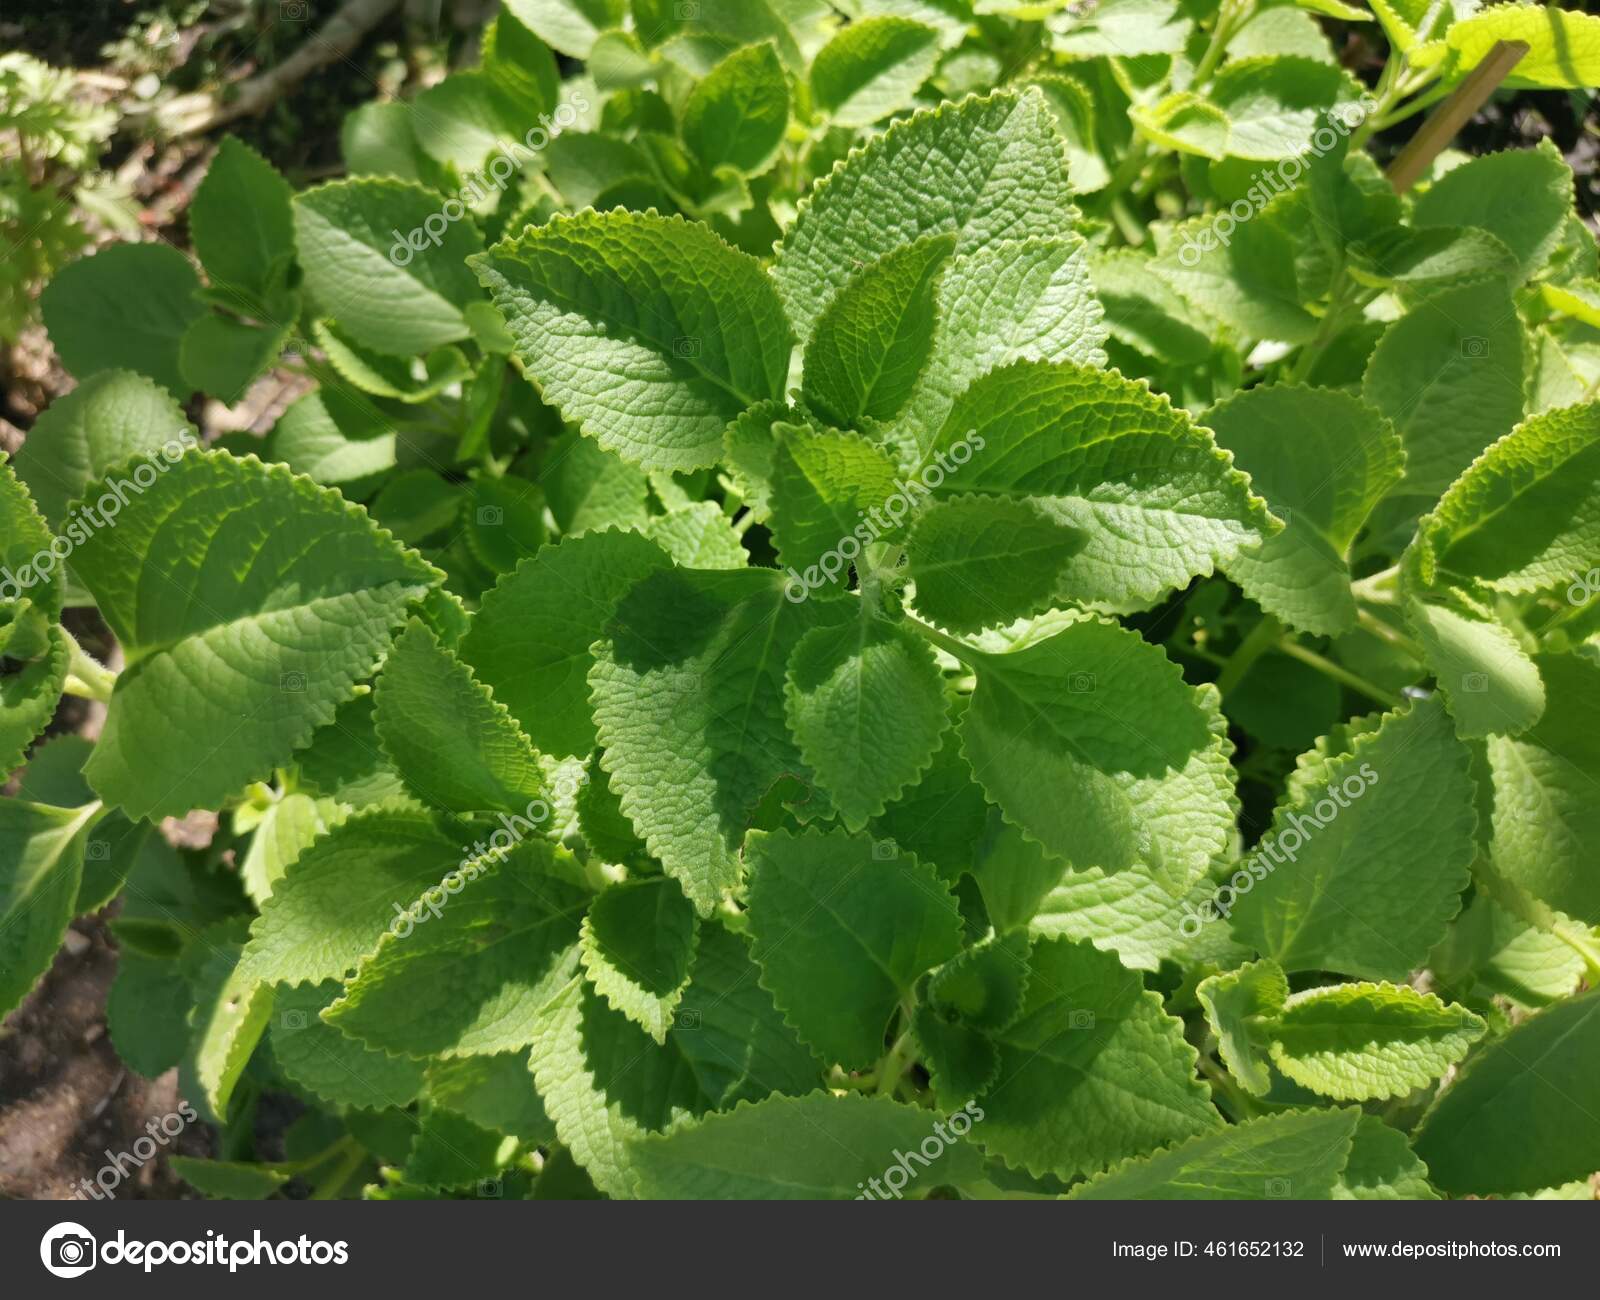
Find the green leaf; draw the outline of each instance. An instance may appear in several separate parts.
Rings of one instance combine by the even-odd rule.
[[[506,9],[523,25],[561,53],[577,59],[587,59],[594,43],[601,31],[621,25],[626,12],[626,0],[507,0]]]
[[[912,105],[918,90],[933,72],[941,54],[939,33],[928,25],[905,18],[887,15],[860,19],[843,28],[816,56],[811,71],[812,102],[838,126],[849,128],[869,126]]]
[[[1316,1092],[1341,1100],[1362,1101],[1402,1096],[1437,1079],[1464,1056],[1488,1026],[1469,1010],[1403,984],[1339,984],[1294,994],[1268,1027],[1272,1060],[1288,1078]]]
[[[464,1188],[491,1180],[500,1171],[502,1149],[505,1144],[501,1136],[454,1112],[434,1106],[423,1111],[403,1172],[406,1181],[419,1187],[438,1188]]]
[[[1408,620],[1435,675],[1459,734],[1468,740],[1496,734],[1519,734],[1538,720],[1545,708],[1545,689],[1537,668],[1514,634],[1485,611],[1461,600],[1439,601],[1411,597],[1404,603]]]
[[[74,567],[122,645],[129,667],[120,675],[101,739],[84,772],[97,792],[135,817],[179,816],[194,807],[216,806],[251,781],[263,779],[290,757],[375,668],[407,603],[423,595],[435,572],[333,492],[249,458],[197,451],[172,459],[134,461],[87,490],[86,499],[126,500],[112,528],[93,532],[73,553]]]
[[[585,212],[529,229],[472,261],[517,341],[517,352],[547,401],[605,447],[648,469],[691,470],[708,466],[721,456],[723,428],[747,406],[782,394],[793,339],[776,294],[756,260],[735,250],[703,226],[650,214]]]
[[[203,1159],[172,1154],[168,1158],[169,1165],[175,1175],[207,1198],[242,1201],[267,1199],[290,1181],[290,1175],[261,1164]]]
[[[594,987],[609,1004],[642,1027],[658,1043],[664,1043],[675,1010],[687,986],[697,941],[696,914],[673,879],[661,876],[629,881],[604,889],[591,906],[582,926],[581,951],[584,970]]]
[[[649,517],[647,502],[650,483],[643,472],[574,430],[565,434],[552,445],[538,477],[547,504],[562,534],[567,538],[613,526],[623,529],[644,527]]]
[[[1262,57],[1231,58],[1215,78],[1208,92],[1209,100],[1227,117],[1227,155],[1243,159],[1269,161],[1299,156],[1310,152],[1317,129],[1329,127],[1336,105],[1358,93],[1357,84],[1337,66],[1301,56],[1275,55]]]
[[[948,1017],[925,1004],[915,1007],[912,1021],[919,1057],[927,1071],[936,1102],[942,1110],[962,1106],[994,1082],[1000,1069],[999,1052],[983,1032],[973,1028],[952,1015]]]
[[[782,777],[809,785],[809,772],[787,730],[783,695],[787,660],[805,632],[840,622],[851,612],[842,602],[790,601],[771,570],[659,571],[646,579],[619,605],[609,639],[600,645],[590,677],[595,722],[611,784],[641,838],[703,915],[709,915],[740,876],[739,845],[759,806]]]
[[[280,987],[276,993],[268,1036],[274,1060],[287,1079],[323,1101],[338,1107],[348,1106],[375,1110],[407,1106],[423,1088],[424,1073],[421,1064],[366,1047],[322,1021],[322,1012],[341,994],[339,982],[330,980],[319,983]]]
[[[1386,419],[1360,399],[1336,390],[1276,384],[1245,391],[1211,409],[1205,417],[1220,447],[1230,452],[1274,514],[1286,520],[1285,530],[1255,548],[1243,550],[1227,566],[1230,576],[1266,611],[1304,632],[1333,636],[1354,629],[1357,610],[1350,588],[1349,548],[1373,509],[1402,476],[1404,458],[1400,442]]]
[[[438,884],[452,866],[471,853],[442,821],[422,811],[380,807],[356,814],[305,849],[273,889],[252,926],[245,964],[265,982],[297,984],[344,978],[406,912],[423,891]]]
[[[485,596],[459,649],[459,655],[540,750],[555,757],[588,754],[597,744],[590,711],[588,676],[594,661],[589,649],[603,634],[621,599],[646,576],[672,566],[661,549],[637,534],[609,529],[547,547],[506,576]]]
[[[1070,14],[1053,22],[1052,47],[1060,52],[1076,58],[1104,56],[1127,58],[1143,55],[1175,54],[1182,51],[1194,27],[1181,12],[1158,0],[1104,0],[1093,9]]]
[[[935,305],[938,276],[955,248],[954,235],[927,236],[889,254],[864,269],[845,286],[824,311],[805,350],[803,397],[822,418],[841,427],[855,427],[862,418],[891,421],[908,402],[932,353],[937,318]]]
[[[1128,115],[1139,133],[1158,146],[1215,160],[1227,157],[1230,132],[1229,118],[1223,110],[1204,97],[1185,91],[1168,95],[1152,105],[1135,104]]]
[[[1178,668],[1136,634],[1106,621],[1084,619],[1043,640],[1002,654],[970,654],[978,683],[962,727],[964,749],[978,779],[1009,820],[1054,855],[1079,868],[1099,867],[1110,873],[1139,864],[1176,895],[1184,892],[1228,842],[1233,821],[1231,753],[1214,690],[1187,686]]]
[[[894,465],[880,449],[856,434],[822,433],[804,425],[775,424],[772,429],[770,484],[770,525],[781,564],[789,571],[790,588],[810,591],[837,582],[844,591],[842,579],[866,542],[883,533],[877,515],[899,488]]]
[[[1412,1151],[1404,1135],[1371,1115],[1363,1115],[1358,1123],[1348,1159],[1332,1194],[1334,1200],[1440,1200],[1429,1183],[1427,1168]]]
[[[1525,372],[1523,332],[1505,282],[1491,279],[1444,290],[1421,303],[1387,329],[1372,354],[1363,381],[1363,396],[1394,424],[1407,454],[1403,492],[1434,499],[1488,446],[1510,430],[1522,418]]]
[[[1281,1014],[1290,989],[1283,971],[1274,961],[1266,960],[1247,964],[1229,973],[1212,976],[1198,983],[1196,997],[1205,1012],[1207,1022],[1218,1041],[1218,1054],[1234,1079],[1252,1095],[1265,1096],[1271,1084],[1270,1071],[1259,1040],[1263,1036],[1257,1027]]]
[[[516,1052],[432,1060],[427,1065],[427,1094],[436,1104],[469,1119],[484,1128],[511,1134],[528,1145],[548,1145],[554,1141],[554,1127],[546,1114],[527,1067],[526,1052]]]
[[[984,1113],[974,1137],[987,1151],[1037,1177],[1049,1173],[1064,1178],[1095,1173],[1115,1163],[1220,1128],[1222,1123],[1195,1072],[1196,1052],[1184,1041],[1181,1023],[1164,1013],[1158,995],[1145,991],[1138,976],[1122,967],[1114,956],[1061,938],[1034,941],[1026,998],[1018,1018],[993,1037],[1002,1057],[998,1081],[977,1099]]]
[[[728,165],[747,175],[761,174],[773,163],[788,126],[790,107],[789,83],[773,45],[764,42],[733,52],[695,86],[683,108],[681,128],[684,142],[708,171]]]
[[[796,837],[785,832],[752,834],[748,848],[751,872],[749,914],[754,956],[762,971],[762,983],[804,1040],[845,1069],[866,1069],[884,1053],[888,1020],[919,975],[955,955],[960,946],[957,900],[933,870],[864,836],[812,831]]]
[[[1573,176],[1570,168],[1550,141],[1540,141],[1536,148],[1511,150],[1474,158],[1435,180],[1415,203],[1411,219],[1417,228],[1449,226],[1482,228],[1500,239],[1512,252],[1519,266],[1518,281],[1526,281],[1542,268],[1559,241],[1573,206]]]
[[[520,813],[542,799],[544,780],[531,744],[506,709],[459,658],[443,647],[425,625],[414,618],[391,650],[376,689],[377,734],[409,787],[429,805],[457,812]]]
[[[704,926],[689,986],[664,1044],[657,1045],[641,1028],[607,1005],[578,972],[575,951],[567,964],[572,977],[541,1011],[529,1065],[561,1140],[601,1190],[613,1196],[638,1195],[638,1174],[630,1143],[649,1132],[659,1132],[685,1119],[772,1095],[801,1095],[817,1087],[822,1068],[796,1038],[759,984],[745,941],[717,924]]]
[[[1079,530],[1051,517],[1037,501],[973,495],[953,497],[937,502],[919,515],[906,544],[910,575],[915,582],[917,610],[941,626],[968,633],[1044,611],[1054,603],[1067,561],[1083,547],[1084,537]]]
[[[1534,662],[1547,690],[1548,702],[1542,718],[1521,737],[1491,736],[1486,749],[1494,792],[1490,849],[1497,871],[1535,897],[1589,926],[1600,925],[1600,887],[1588,848],[1600,832],[1600,809],[1592,794],[1600,776],[1599,666],[1581,657],[1542,655]]]
[[[1600,17],[1576,10],[1508,3],[1493,5],[1451,24],[1442,39],[1415,50],[1415,67],[1432,67],[1444,58],[1452,80],[1474,69],[1500,41],[1522,41],[1530,46],[1529,52],[1513,67],[1503,83],[1509,87],[1580,89],[1600,85]]]
[[[444,216],[445,198],[419,185],[389,178],[365,177],[326,184],[298,194],[294,200],[295,243],[308,292],[325,313],[333,316],[357,343],[384,353],[408,357],[467,337],[472,333],[463,310],[482,294],[464,259],[482,250],[482,238],[470,217],[450,221]]]
[[[715,501],[701,501],[654,517],[645,528],[645,535],[663,549],[675,563],[685,567],[706,569],[746,567],[750,558],[723,507]]]
[[[0,608],[6,619],[0,627],[6,630],[8,645],[17,619],[25,618],[30,609],[51,623],[59,618],[63,601],[63,560],[55,549],[53,531],[8,459],[0,452],[0,542]]]
[[[447,346],[429,353],[424,360],[424,377],[420,380],[413,376],[412,359],[385,355],[364,350],[346,335],[334,321],[320,320],[313,322],[312,330],[317,342],[338,375],[362,391],[413,405],[429,401],[447,389],[469,378],[470,371],[466,358],[457,347]],[[351,395],[348,400],[361,402],[360,396]]]
[[[153,1080],[179,1064],[190,1035],[187,1017],[190,1005],[190,989],[178,961],[147,958],[125,950],[118,955],[116,976],[107,998],[106,1014],[109,1037],[119,1059],[145,1078]]]
[[[586,896],[550,875],[551,846],[527,840],[515,848],[474,860],[419,897],[410,909],[410,928],[402,921],[385,932],[324,1016],[330,1025],[378,1050],[415,1057],[486,1055],[528,1047],[536,1036],[539,1011],[565,981],[564,953],[577,941]]]
[[[933,489],[935,496],[987,493],[1033,498],[1048,516],[1083,533],[1085,546],[1064,564],[1061,599],[1137,607],[1233,558],[1242,547],[1257,545],[1277,529],[1246,478],[1187,415],[1143,386],[1111,373],[1074,365],[1018,362],[980,378],[956,402],[933,446],[960,466]]]
[[[903,626],[883,623],[863,617],[838,626],[813,628],[797,645],[788,665],[784,697],[789,727],[800,752],[849,829],[859,831],[916,780],[932,760],[949,720],[941,676],[927,644]]]
[[[256,380],[275,362],[291,329],[291,323],[277,324],[264,328],[213,312],[193,320],[181,340],[179,363],[187,389],[204,392],[226,405],[238,403]]]
[[[981,1162],[976,1151],[958,1136],[954,1122],[888,1098],[838,1097],[819,1092],[796,1098],[772,1097],[680,1125],[664,1135],[643,1137],[629,1144],[639,1195],[647,1199],[744,1200],[825,1200],[900,1199],[910,1186],[923,1193],[943,1184],[957,1184],[980,1177]],[[961,1132],[971,1131],[973,1118],[963,1113]],[[931,1157],[925,1154],[925,1143],[937,1148]]]
[[[28,487],[45,518],[55,527],[64,527],[71,508],[89,485],[113,468],[138,454],[153,455],[170,441],[193,447],[198,440],[177,402],[148,377],[127,371],[107,370],[88,377],[42,412],[12,461],[16,474]],[[15,536],[14,526],[4,529],[8,535]]]
[[[238,917],[209,928],[197,935],[183,956],[192,991],[189,1046],[181,1066],[180,1088],[214,1124],[228,1118],[231,1098],[256,1047],[269,1024],[274,1003],[274,988],[257,978],[244,956],[244,918]]]
[[[1444,944],[1431,955],[1429,965],[1445,988],[1496,994],[1524,1008],[1535,1009],[1573,994],[1583,971],[1583,960],[1563,939],[1514,916],[1487,894],[1479,894],[1456,920]]]
[[[86,832],[101,810],[96,803],[73,809],[58,808],[11,799],[0,801],[0,1015],[8,1014],[26,997],[49,967],[71,918],[83,868]]]
[[[1205,1200],[1334,1199],[1361,1114],[1355,1107],[1328,1111],[1298,1111],[1258,1117],[1216,1133],[1203,1135],[1149,1157],[1128,1162],[1072,1190],[1073,1200]]]
[[[933,864],[946,880],[953,881],[972,865],[972,855],[979,836],[984,832],[989,805],[961,750],[959,729],[950,727],[926,771],[872,822],[873,834],[894,843],[923,862]],[[963,715],[966,703],[959,699],[952,706],[956,720]]]
[[[48,283],[40,297],[40,309],[53,344],[63,364],[80,380],[106,369],[125,368],[145,375],[177,395],[189,395],[178,362],[183,334],[206,310],[197,297],[200,282],[189,260],[169,244],[149,244],[113,244],[90,257],[69,264]]]
[[[1512,595],[1565,591],[1600,561],[1600,401],[1533,415],[1478,457],[1419,526],[1417,546],[1420,575],[1427,584],[1474,583]]]
[[[1498,1194],[1530,1192],[1588,1176],[1600,1163],[1600,1117],[1581,1099],[1592,1098],[1592,1082],[1600,1068],[1600,992],[1590,992],[1532,1016],[1473,1056],[1425,1115],[1413,1140],[1418,1155],[1427,1163],[1433,1182],[1451,1194]]]
[[[193,247],[214,289],[239,299],[235,310],[266,301],[280,267],[294,257],[294,237],[291,210],[292,188],[265,159],[234,136],[224,136],[187,210]]]
[[[397,438],[389,419],[358,394],[324,386],[299,398],[280,418],[269,436],[263,458],[281,462],[321,484],[340,487],[347,497],[360,500],[369,496],[378,476],[395,467]]]
[[[802,343],[808,339],[824,309],[852,270],[870,264],[907,241],[928,233],[956,233],[958,253],[970,252],[997,241],[1055,235],[1074,218],[1064,155],[1048,104],[1037,91],[1018,96],[1003,92],[916,114],[870,142],[814,187],[782,241],[773,273],[788,316]]]
[[[286,793],[263,812],[251,838],[249,847],[238,865],[241,882],[258,907],[270,896],[273,887],[302,852],[329,829],[343,820],[348,810],[332,799],[316,799],[305,793]]]
[[[1301,304],[1306,296],[1301,287],[1292,231],[1281,222],[1277,205],[1270,204],[1249,221],[1235,226],[1227,240],[1221,240],[1213,217],[1195,217],[1174,227],[1164,247],[1150,263],[1151,269],[1188,302],[1245,337],[1265,338],[1290,343],[1307,343],[1316,333],[1317,321]]]
[[[1104,366],[1107,322],[1090,280],[1087,247],[1077,235],[998,242],[951,258],[938,282],[936,327],[932,352],[911,399],[887,436],[924,454],[944,424],[957,398],[981,375],[1019,360]]]
[[[469,175],[481,169],[493,153],[513,158],[510,141],[520,142],[522,129],[520,109],[502,89],[500,83],[484,68],[455,71],[418,93],[413,103],[413,127],[419,146],[437,162],[454,168],[458,174]]]
[[[1437,698],[1414,701],[1405,711],[1385,715],[1378,729],[1357,736],[1346,750],[1331,757],[1308,755],[1301,793],[1280,805],[1269,830],[1241,875],[1255,883],[1232,904],[1234,935],[1289,971],[1324,970],[1375,979],[1403,980],[1424,962],[1458,908],[1475,850],[1475,795],[1468,748],[1456,736]]]

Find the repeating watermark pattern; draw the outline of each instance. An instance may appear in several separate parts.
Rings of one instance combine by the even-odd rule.
[[[943,1121],[936,1122],[928,1137],[910,1152],[893,1151],[893,1159],[881,1175],[858,1183],[857,1200],[901,1200],[906,1187],[956,1142],[964,1138],[974,1125],[985,1118],[985,1113],[976,1101],[970,1101]]]
[[[464,218],[487,199],[491,190],[503,193],[511,180],[561,132],[574,126],[592,105],[580,90],[574,92],[551,113],[540,114],[535,125],[519,140],[510,140],[497,146],[482,167],[468,174],[462,185],[438,210],[408,232],[393,228],[394,242],[388,252],[389,260],[397,267],[405,267],[430,246],[438,248],[450,226]]]
[[[142,461],[132,472],[131,479],[108,480],[107,489],[93,504],[84,503],[74,507],[46,549],[39,552],[14,572],[8,567],[0,567],[0,602],[19,600],[25,592],[50,580],[57,567],[66,563],[77,548],[87,543],[96,532],[113,527],[117,517],[132,497],[141,495],[158,481],[186,451],[199,445],[194,434],[186,431],[161,445],[156,459]]]
[[[1204,254],[1230,246],[1234,231],[1257,216],[1279,195],[1293,188],[1308,166],[1308,160],[1319,158],[1336,148],[1339,142],[1362,124],[1376,107],[1376,100],[1365,96],[1359,100],[1329,109],[1326,123],[1316,129],[1308,147],[1255,174],[1243,196],[1209,219],[1197,233],[1185,230],[1178,258],[1183,267],[1192,268],[1198,264]]]
[[[1179,924],[1179,933],[1188,940],[1197,937],[1205,923],[1229,917],[1240,896],[1248,894],[1257,882],[1264,881],[1279,866],[1296,861],[1298,854],[1317,832],[1324,829],[1380,778],[1370,763],[1363,763],[1358,772],[1326,786],[1327,797],[1318,801],[1309,814],[1289,813],[1288,824],[1277,836],[1262,841],[1229,880],[1216,888],[1209,899],[1198,910],[1186,899],[1182,905],[1185,916]]]
[[[938,454],[910,479],[897,480],[893,491],[881,505],[857,512],[863,521],[802,573],[792,566],[788,568],[784,591],[788,600],[796,604],[805,602],[814,591],[833,584],[863,552],[866,547],[880,540],[883,535],[898,528],[911,511],[987,445],[985,439],[974,430]]]
[[[135,1140],[128,1151],[113,1153],[107,1149],[105,1162],[92,1178],[82,1178],[72,1194],[78,1200],[103,1200],[114,1197],[117,1188],[146,1164],[198,1119],[197,1113],[188,1101],[182,1101],[178,1110],[151,1120],[146,1124],[146,1135]]]
[[[101,1265],[134,1265],[147,1273],[166,1264],[225,1266],[231,1274],[243,1267],[266,1265],[345,1265],[349,1259],[348,1241],[313,1240],[303,1234],[294,1240],[269,1241],[258,1228],[248,1240],[233,1239],[207,1228],[204,1239],[174,1241],[129,1239],[123,1229],[103,1245],[83,1226],[66,1220],[51,1227],[41,1239],[40,1254],[45,1269],[57,1277],[75,1278]]]

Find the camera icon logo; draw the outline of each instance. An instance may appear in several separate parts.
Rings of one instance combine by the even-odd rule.
[[[1293,1194],[1290,1179],[1279,1177],[1266,1179],[1265,1186],[1265,1196],[1270,1199],[1290,1199]]]
[[[1479,672],[1471,672],[1462,675],[1461,682],[1461,690],[1466,693],[1485,693],[1488,689],[1488,679],[1486,674]]]
[[[107,861],[111,858],[111,842],[104,840],[96,839],[88,842],[85,848],[85,860],[98,862]]]
[[[1463,357],[1469,359],[1480,359],[1486,357],[1489,353],[1489,342],[1486,338],[1477,336],[1466,336],[1461,339],[1461,352]]]
[[[1093,673],[1077,671],[1070,674],[1068,678],[1068,687],[1069,693],[1078,694],[1085,694],[1094,693],[1096,686],[1096,677]]]
[[[702,348],[700,338],[696,336],[680,336],[674,340],[673,347],[674,355],[679,358],[688,359],[701,357]]]
[[[41,1240],[41,1260],[47,1271],[56,1276],[66,1278],[77,1277],[93,1269],[97,1261],[97,1244],[95,1238],[82,1225],[72,1222],[61,1222],[49,1229]]]
[[[491,505],[486,505],[478,508],[476,515],[476,520],[479,526],[496,527],[503,525],[504,519],[504,511],[502,507]]]
[[[891,839],[873,841],[872,850],[872,858],[877,861],[892,861],[897,857],[899,852],[897,842]]]
[[[287,693],[303,693],[306,688],[306,674],[296,671],[290,671],[280,675],[280,691]]]
[[[1069,1028],[1076,1030],[1090,1030],[1094,1029],[1096,1022],[1095,1012],[1084,1009],[1074,1009],[1069,1012],[1068,1019]]]

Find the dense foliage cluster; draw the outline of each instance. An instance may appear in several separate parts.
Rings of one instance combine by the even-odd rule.
[[[473,67],[347,121],[344,177],[297,192],[250,148],[224,139],[188,213],[194,258],[162,243],[113,245],[62,270],[41,300],[51,339],[78,381],[0,468],[0,770],[23,770],[0,810],[0,1008],[14,1008],[47,969],[69,920],[119,899],[112,1040],[142,1074],[180,1066],[185,1096],[223,1129],[221,1160],[179,1165],[207,1193],[645,1197],[960,1196],[1417,1198],[1557,1190],[1599,1169],[1600,947],[1600,600],[1600,269],[1559,150],[1440,156],[1399,194],[1364,146],[1457,86],[1500,38],[1529,42],[1510,84],[1567,94],[1600,83],[1600,18],[1513,5],[1139,0],[506,0]],[[275,366],[309,379],[269,435],[200,442],[182,406],[196,392],[232,403]],[[1370,88],[1335,61],[1324,20],[1387,35],[1393,55]],[[108,702],[99,738],[38,740],[64,692]],[[256,1102],[277,1091],[305,1103],[280,1152],[255,1147]],[[125,662],[114,674],[80,649],[62,614],[92,604]],[[159,824],[199,808],[222,813],[210,849],[175,849]]]

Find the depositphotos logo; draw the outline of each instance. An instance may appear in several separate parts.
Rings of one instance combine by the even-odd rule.
[[[347,1242],[310,1241],[304,1234],[296,1240],[268,1241],[258,1229],[251,1240],[232,1240],[209,1229],[204,1239],[174,1242],[129,1240],[122,1230],[102,1248],[83,1225],[65,1221],[50,1228],[41,1240],[40,1257],[46,1270],[58,1277],[76,1278],[100,1265],[140,1265],[147,1274],[160,1264],[196,1264],[226,1266],[231,1274],[243,1266],[279,1264],[344,1264],[348,1262]]]

